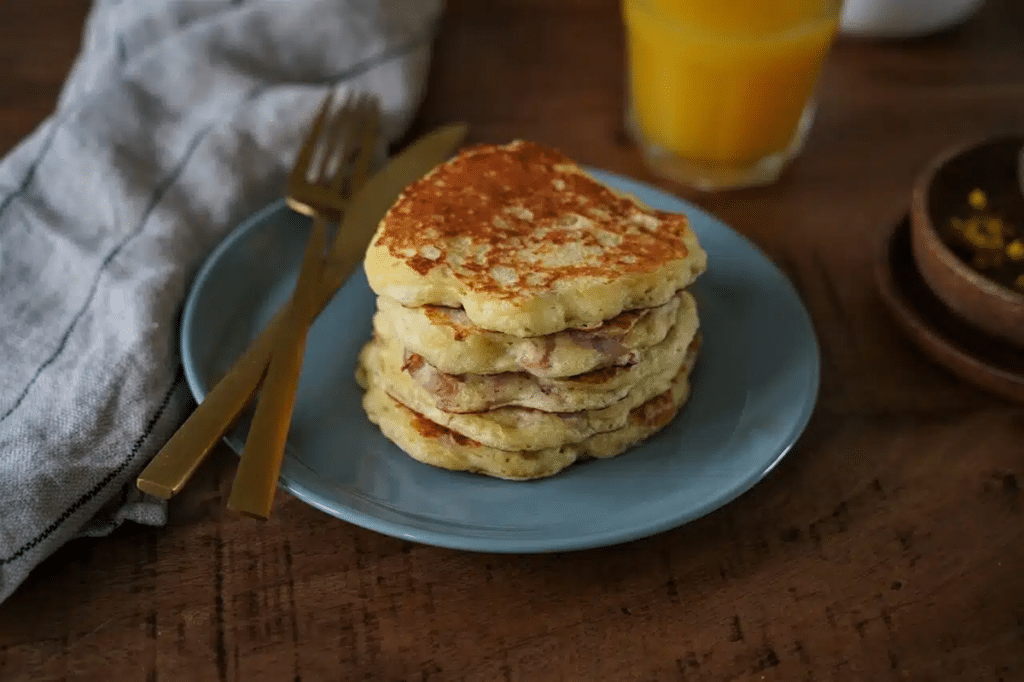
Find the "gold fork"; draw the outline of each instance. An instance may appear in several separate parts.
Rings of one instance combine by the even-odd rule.
[[[279,332],[230,494],[228,508],[254,518],[265,519],[269,517],[277,485],[300,376],[308,330],[317,313],[316,296],[325,264],[324,255],[327,239],[327,218],[313,201],[322,193],[350,195],[366,181],[377,137],[378,111],[375,100],[364,97],[342,111],[352,111],[351,115],[335,117],[319,150],[320,162],[317,177],[312,184],[293,172],[294,186],[290,183],[289,204],[313,213],[313,227],[289,307],[287,322]],[[304,149],[300,157],[311,160],[316,154]],[[348,162],[354,153],[355,159],[350,168]]]
[[[271,358],[274,344],[280,331],[288,325],[291,305],[285,304],[227,373],[217,383],[178,430],[167,442],[137,479],[137,487],[144,492],[168,500],[185,485],[258,391]],[[341,125],[343,119],[353,123],[357,104],[365,115],[370,109],[376,119],[377,105],[366,98],[350,99],[336,114],[332,114],[334,96],[327,94],[295,160],[287,187],[287,200],[290,207],[307,215],[315,213],[337,220],[351,197],[310,179],[318,161],[322,165],[325,158],[322,151],[337,148],[325,146],[330,136],[354,128]],[[345,236],[338,233],[331,248],[337,251]],[[347,183],[353,193],[361,180],[354,176]],[[332,166],[327,166],[313,177],[323,180]],[[348,170],[348,164],[342,163],[335,166],[338,171]],[[327,300],[317,300],[317,308],[322,307]],[[340,173],[333,180],[344,179]],[[365,145],[367,152],[372,145]]]

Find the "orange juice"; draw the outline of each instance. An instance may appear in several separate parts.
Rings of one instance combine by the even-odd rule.
[[[811,98],[818,72],[836,30],[840,1],[836,0],[622,0],[629,41],[632,123],[647,143],[689,161],[742,168],[774,154],[785,153],[799,134],[800,121]]]

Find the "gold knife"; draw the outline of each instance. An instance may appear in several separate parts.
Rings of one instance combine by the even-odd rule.
[[[283,307],[137,478],[137,488],[162,499],[168,499],[179,492],[256,394],[269,362],[277,330],[287,319],[287,305]],[[419,139],[393,158],[356,193],[347,208],[339,230],[341,235],[328,255],[323,279],[314,297],[317,310],[322,311],[361,261],[381,219],[403,190],[449,157],[464,141],[468,127],[462,123],[445,126]]]

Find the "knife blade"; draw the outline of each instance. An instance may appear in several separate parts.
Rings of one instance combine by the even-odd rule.
[[[269,323],[140,474],[136,483],[139,490],[163,499],[169,499],[181,489],[255,396],[264,377],[271,355],[277,330],[287,319],[287,306],[283,306]],[[355,194],[346,209],[337,239],[328,255],[324,275],[315,297],[316,310],[322,311],[360,263],[381,219],[405,188],[444,161],[460,146],[468,130],[468,125],[460,123],[445,126],[420,138],[394,157]]]

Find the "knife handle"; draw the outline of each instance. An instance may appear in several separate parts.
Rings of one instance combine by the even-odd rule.
[[[165,500],[179,492],[246,407],[253,401],[267,370],[273,350],[275,338],[289,317],[289,309],[287,301],[270,322],[167,442],[137,479],[137,487],[142,491]],[[344,282],[358,257],[346,253],[341,259],[330,259],[324,273],[324,278],[313,297],[316,315],[324,309]]]
[[[137,487],[142,491],[165,500],[179,492],[246,407],[253,401],[267,370],[279,330],[289,319],[289,304],[285,302],[270,322],[167,442],[137,479]],[[329,257],[322,279],[313,298],[317,316],[333,298],[358,260],[358,254],[343,253],[339,256]]]
[[[137,479],[137,487],[144,492],[168,500],[181,489],[254,397],[262,381],[271,356],[274,339],[286,318],[287,308],[283,307],[262,332],[202,401],[182,425],[165,444]]]

